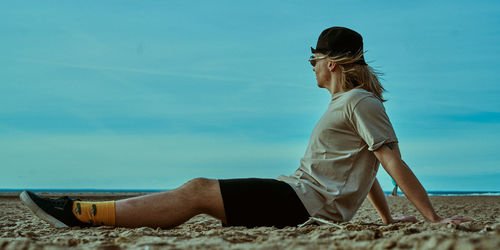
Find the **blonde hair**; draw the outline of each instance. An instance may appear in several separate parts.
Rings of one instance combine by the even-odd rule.
[[[356,88],[361,88],[372,93],[382,102],[388,101],[383,99],[382,94],[385,90],[381,84],[379,79],[383,74],[377,71],[368,65],[364,65],[356,63],[363,57],[363,51],[360,51],[354,55],[346,54],[338,56],[329,56],[328,59],[336,63],[340,70],[340,85],[344,91],[350,90]]]

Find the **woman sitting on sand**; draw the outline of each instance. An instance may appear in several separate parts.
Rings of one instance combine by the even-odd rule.
[[[469,220],[461,218],[441,218],[435,212],[423,187],[410,169],[401,158],[396,135],[384,108],[382,94],[384,90],[372,68],[364,61],[362,37],[355,31],[341,27],[332,27],[323,31],[319,37],[316,48],[311,48],[313,55],[309,60],[315,73],[318,87],[327,89],[333,95],[329,106],[313,130],[308,147],[298,169],[291,176],[281,176],[276,179],[236,179],[220,180],[200,178],[193,179],[177,189],[128,199],[104,202],[80,201],[65,197],[54,199],[40,197],[29,191],[24,191],[20,198],[36,215],[56,227],[79,226],[83,227],[105,225],[121,227],[156,227],[171,228],[183,223],[194,216],[203,213],[219,219],[225,226],[274,226],[279,227],[296,226],[314,217],[341,222],[350,220],[367,196],[381,216],[384,223],[403,221],[415,221],[414,217],[392,218],[384,194],[376,178],[379,162],[428,222],[461,222]]]

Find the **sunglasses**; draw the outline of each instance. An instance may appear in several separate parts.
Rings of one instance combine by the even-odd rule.
[[[315,67],[317,61],[324,59],[328,57],[328,55],[323,56],[319,57],[311,56],[308,61],[310,62],[313,67]]]

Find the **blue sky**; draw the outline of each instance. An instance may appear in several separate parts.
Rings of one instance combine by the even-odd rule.
[[[5,188],[83,188],[172,189],[192,178],[202,176],[215,178],[255,177],[270,178],[292,173],[297,167],[307,145],[310,133],[331,99],[327,90],[317,88],[308,58],[320,32],[329,26],[346,26],[358,31],[364,38],[367,62],[384,73],[386,108],[397,134],[404,159],[428,190],[500,190],[500,159],[498,149],[500,137],[500,82],[498,57],[500,50],[500,1],[420,1],[416,2],[374,1],[0,1],[0,146],[1,186]],[[378,177],[385,191],[393,188],[388,176],[381,167]]]

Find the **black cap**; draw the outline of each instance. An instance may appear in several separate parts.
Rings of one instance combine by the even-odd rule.
[[[311,53],[321,53],[327,55],[333,56],[354,55],[360,51],[363,52],[363,43],[362,36],[355,31],[344,27],[331,27],[324,30],[320,35],[317,42],[316,48],[311,48]],[[357,63],[359,64],[366,65],[363,55]]]

